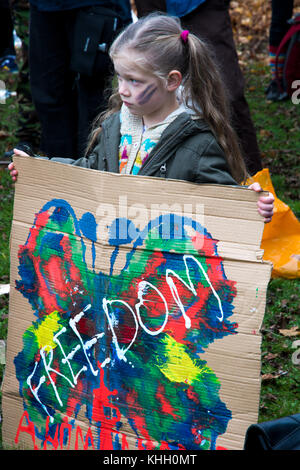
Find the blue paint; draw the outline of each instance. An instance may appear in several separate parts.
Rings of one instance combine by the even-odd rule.
[[[54,211],[51,217],[52,220],[62,227],[65,223],[67,220],[69,216],[69,212],[65,207],[59,206]]]
[[[139,232],[133,223],[129,220],[125,218],[116,218],[112,223],[109,229],[109,244],[112,246],[116,246],[111,256],[111,264],[110,275],[112,275],[114,263],[119,253],[119,246],[122,245],[131,243]]]
[[[49,232],[44,235],[40,245],[39,252],[40,255],[43,256],[43,259],[47,259],[46,255],[49,248],[50,249],[55,250],[57,253],[62,255],[64,254],[62,248],[61,244],[61,240],[62,240],[64,235],[55,233],[54,233]],[[43,253],[44,248],[45,248],[45,252]],[[50,255],[49,253],[48,256]]]
[[[89,212],[85,212],[87,213],[84,213],[79,222],[79,224],[81,231],[83,235],[84,236],[94,242],[98,241],[97,240],[97,226],[95,218],[93,214]]]
[[[97,240],[97,226],[95,218],[90,212],[84,213],[79,222],[79,225],[83,235],[84,236],[92,241],[92,263],[93,269],[95,268],[96,252],[95,248],[95,244]]]

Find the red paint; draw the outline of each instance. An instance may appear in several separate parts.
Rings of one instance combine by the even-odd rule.
[[[74,263],[72,259],[72,248],[70,243],[69,236],[65,235],[60,242],[64,255],[64,261],[67,267],[68,267],[69,275],[69,279],[75,282],[81,286],[82,284],[82,275],[79,269]]]
[[[168,444],[164,441],[161,441],[160,448],[159,450],[170,450],[170,448]]]
[[[183,445],[179,443],[178,446],[178,450],[187,450]]]
[[[30,228],[30,234],[27,242],[25,246],[29,251],[33,251],[36,247],[37,241],[38,235],[39,237],[40,232],[45,226],[48,222],[49,218],[49,214],[46,210],[45,212],[39,213],[36,218],[35,225],[34,227]]]
[[[187,389],[187,394],[188,398],[195,402],[197,404],[201,403],[200,402],[198,394],[194,391],[194,387],[193,386],[189,386]]]
[[[138,450],[155,450],[156,446],[153,441],[140,438],[138,438]]]
[[[187,299],[192,296],[194,297],[194,302],[190,307],[185,309],[186,315],[190,318],[192,327],[194,329],[198,329],[203,327],[207,329],[211,328],[204,315],[207,302],[211,294],[211,290],[210,287],[205,287],[201,284],[194,287],[199,296],[195,297],[178,279],[173,278],[174,283],[178,292],[178,294],[184,306],[189,303]],[[169,320],[164,331],[171,334],[174,339],[179,342],[182,342],[186,337],[187,332],[185,324],[185,320],[181,313],[179,308],[173,299],[171,291],[167,300],[169,306],[174,305],[173,309],[170,308],[170,313]],[[177,313],[176,317],[172,316],[173,311]]]
[[[76,431],[75,450],[79,450],[79,442],[78,444],[79,438],[79,436],[83,445],[84,450],[87,450],[89,446],[89,440],[90,440],[93,450],[95,450],[94,445],[93,434],[92,436],[91,428],[89,427],[86,434],[85,439],[83,439],[83,436],[82,431],[80,426],[77,426]]]
[[[43,264],[43,270],[44,274],[48,280],[52,289],[64,300],[69,297],[69,291],[66,282],[66,278],[64,275],[63,263],[64,264],[63,260],[57,256],[51,256],[48,261]]]
[[[211,256],[215,256],[216,246],[219,241],[215,239],[207,237],[206,236],[202,234],[197,232],[191,239],[193,245],[200,255],[204,255],[205,257],[206,258]]]
[[[129,446],[126,435],[122,433],[122,445],[121,443],[122,450],[128,450],[129,448]]]
[[[157,269],[161,267],[162,265],[166,263],[166,260],[162,252],[153,252],[152,256],[148,258],[147,263],[145,269],[145,274],[147,271],[148,276],[152,276],[157,277]]]
[[[34,424],[31,420],[30,422],[29,416],[27,411],[24,411],[19,422],[18,428],[17,431],[15,438],[15,444],[18,444],[19,440],[19,436],[20,432],[24,432],[30,435],[33,443],[34,450],[38,450],[38,447],[35,442],[35,433]],[[22,424],[25,417],[26,419],[28,424],[25,426]]]
[[[122,344],[130,344],[132,341],[136,333],[136,327],[131,327],[127,325],[121,325],[118,327],[114,327],[114,331],[117,337],[119,345]]]
[[[162,384],[157,387],[157,391],[156,396],[161,405],[161,410],[166,416],[171,415],[175,420],[179,420],[180,416],[176,414],[169,401],[165,396],[165,390],[163,385]]]
[[[68,443],[67,448],[69,451],[71,439],[72,428],[71,424],[68,423],[68,419],[66,416],[63,420],[62,424],[61,422],[59,433],[60,433],[60,444],[62,451],[63,449],[64,444],[64,440],[65,428],[68,432]]]
[[[47,450],[47,443],[52,445],[56,451],[59,447],[63,450],[64,446],[63,439],[66,428],[68,432],[68,441],[67,448],[69,451],[71,440],[73,427],[68,421],[66,416],[61,424],[56,424],[55,435],[53,439],[49,434],[49,416],[46,421],[46,432],[43,450]],[[34,424],[30,419],[27,411],[24,411],[21,417],[18,427],[14,443],[19,444],[19,436],[22,431],[30,435],[33,443],[34,450],[38,450],[38,447],[35,442],[35,431]],[[89,426],[84,438],[81,427],[77,424],[76,429],[76,433],[74,446],[74,450],[79,450],[81,449],[86,450],[90,447],[95,450],[93,434],[91,429]],[[119,433],[108,428],[104,429],[104,430],[104,436],[101,432],[101,442],[104,438],[104,442],[100,444],[100,450],[115,450],[110,446],[112,443],[112,438],[113,434],[121,435],[121,450],[129,450],[129,445],[127,440],[127,436],[123,433]],[[167,442],[163,441],[159,444],[154,442],[150,439],[138,438],[137,441],[138,450],[155,450],[158,445],[160,450],[171,450]],[[186,450],[182,444],[178,444],[178,450]],[[26,425],[22,425],[25,418],[28,424]],[[222,450],[226,448],[218,447],[217,450]],[[80,440],[82,445],[80,447]]]
[[[56,255],[51,255],[47,261],[42,260],[36,251],[37,247],[37,242],[38,236],[43,235],[43,230],[48,222],[49,218],[48,212],[43,212],[37,216],[35,227],[30,229],[30,235],[26,244],[20,247],[19,254],[20,258],[24,251],[32,263],[37,279],[36,285],[37,295],[43,299],[43,309],[41,313],[45,315],[53,312],[54,310],[59,311],[61,310],[57,302],[56,295],[57,293],[62,300],[72,299],[73,294],[75,285],[79,290],[83,290],[80,270],[75,265],[72,259],[72,248],[70,244],[69,237],[65,235],[60,242],[64,255],[64,260]]]
[[[109,398],[118,394],[117,390],[110,391],[106,386],[104,382],[104,370],[102,369],[100,364],[98,364],[99,369],[100,373],[100,387],[94,390],[93,394],[94,396],[92,410],[93,408],[92,419],[97,423],[101,423],[100,446],[100,450],[113,450],[113,444],[112,437],[116,423],[121,420],[121,415],[118,408],[112,404]],[[111,409],[111,416],[107,416],[107,409]],[[114,411],[114,416],[112,416]]]
[[[37,276],[37,280],[38,296],[42,298],[44,307],[43,312],[44,315],[50,314],[54,311],[60,311],[55,295],[50,293],[45,279],[40,269],[41,265],[41,260],[40,256],[33,256],[31,252],[28,256],[31,260],[34,266],[34,270]]]

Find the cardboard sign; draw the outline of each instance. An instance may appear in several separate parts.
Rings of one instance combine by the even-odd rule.
[[[263,261],[260,245],[264,224],[257,211],[257,194],[246,188],[191,184],[186,182],[106,173],[43,160],[19,157],[14,160],[19,173],[16,189],[11,241],[11,286],[6,368],[3,390],[3,443],[17,449],[171,450],[242,449],[247,427],[257,421],[260,389],[260,327],[264,314],[267,284],[270,278],[271,265]]]

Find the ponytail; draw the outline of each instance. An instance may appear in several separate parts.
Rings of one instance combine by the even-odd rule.
[[[225,154],[234,179],[239,183],[243,182],[248,176],[236,134],[230,123],[231,119],[230,112],[229,103],[219,71],[213,58],[213,53],[207,45],[193,34],[189,34],[187,39],[186,46],[189,58],[188,67],[183,84],[185,99],[194,112],[199,114],[199,108],[204,119],[210,127]]]

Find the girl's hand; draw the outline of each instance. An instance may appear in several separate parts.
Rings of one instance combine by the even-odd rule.
[[[14,162],[12,162],[8,165],[8,169],[10,172],[10,176],[11,174],[12,180],[15,182],[17,180],[18,172],[15,167],[15,166]],[[17,149],[14,149],[14,153],[13,155],[25,156],[29,156],[29,155],[22,151]]]
[[[272,219],[274,208],[274,201],[275,199],[272,193],[268,193],[270,194],[267,196],[261,196],[258,201],[257,205],[258,207],[258,211],[263,218],[265,223],[269,223]],[[254,183],[247,187],[257,192],[259,192],[263,191],[259,183],[257,182]]]

